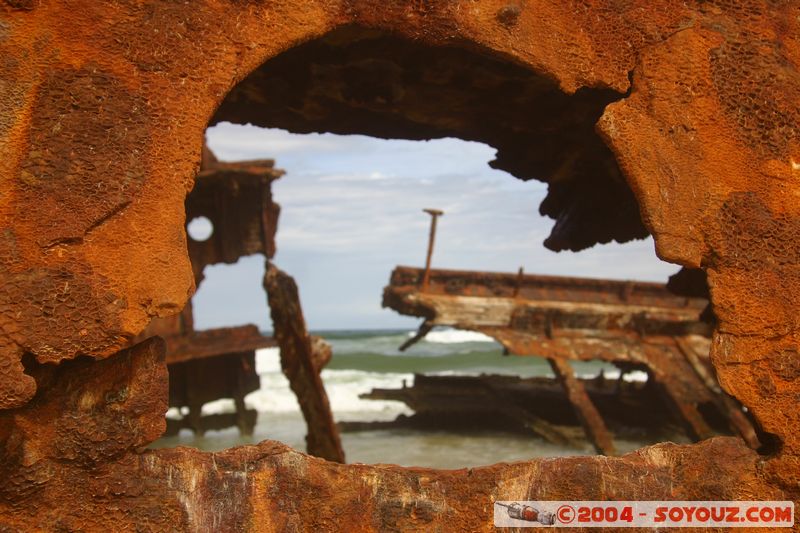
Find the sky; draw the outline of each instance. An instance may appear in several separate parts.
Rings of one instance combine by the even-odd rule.
[[[312,330],[400,328],[415,329],[419,321],[381,308],[381,294],[395,265],[424,266],[431,217],[422,208],[437,208],[446,212],[439,220],[432,264],[434,268],[516,272],[521,265],[527,273],[658,281],[663,282],[679,267],[660,261],[655,255],[652,239],[602,245],[580,252],[551,252],[542,245],[554,222],[538,214],[538,207],[546,192],[546,184],[536,181],[524,182],[488,166],[496,151],[488,145],[449,138],[427,141],[385,140],[356,135],[294,134],[284,131],[223,123],[207,130],[208,145],[222,162],[269,158],[288,173],[273,184],[273,197],[281,206],[274,263],[296,279],[308,327]],[[264,264],[263,256],[248,256],[233,265],[213,265],[206,268],[205,278],[194,298],[195,327],[199,329],[255,323],[268,332],[271,328],[265,294],[261,289]]]

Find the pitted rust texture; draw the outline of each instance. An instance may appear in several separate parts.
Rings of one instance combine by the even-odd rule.
[[[185,243],[183,202],[199,163],[203,132],[228,91],[278,54],[353,24],[427,46],[432,57],[446,47],[460,47],[491,60],[511,63],[571,94],[589,90],[612,90],[616,101],[601,109],[597,130],[613,154],[620,178],[630,186],[661,259],[706,270],[717,324],[710,353],[722,386],[744,404],[771,438],[760,457],[725,439],[684,447],[656,446],[629,458],[557,460],[469,471],[472,475],[373,467],[334,467],[266,444],[216,455],[180,450],[142,456],[132,453],[89,472],[67,460],[53,464],[39,454],[15,453],[23,444],[2,440],[2,465],[12,480],[38,469],[61,474],[24,486],[5,482],[2,503],[9,529],[120,529],[125,524],[146,529],[215,529],[214,509],[224,509],[244,529],[263,530],[355,528],[380,530],[415,526],[448,529],[489,527],[476,509],[491,497],[634,498],[732,499],[753,497],[797,500],[800,384],[792,363],[800,341],[798,331],[797,199],[800,158],[796,118],[800,100],[800,4],[757,0],[592,2],[531,0],[509,15],[508,2],[489,0],[465,1],[281,0],[267,4],[229,0],[178,3],[154,0],[116,2],[7,1],[0,3],[0,265],[4,282],[0,290],[0,406],[13,409],[5,434],[29,413],[25,449],[53,450],[36,419],[33,377],[42,361],[110,357],[142,331],[152,317],[177,314],[192,293],[193,278]],[[598,239],[582,223],[596,206],[578,200],[585,188],[573,183],[560,203],[559,230],[564,247],[585,246]],[[33,197],[22,173],[28,163],[62,178],[41,189],[47,197]],[[53,322],[26,307],[37,289],[43,302],[59,301]],[[57,96],[70,87],[88,89],[96,104],[75,95],[78,110],[48,107],[73,102]],[[381,117],[387,136],[417,110],[406,108]],[[111,129],[87,153],[85,131],[95,132],[94,118]],[[430,97],[455,108],[465,93],[440,89]],[[546,163],[565,172],[545,177],[556,192],[560,176],[570,177],[570,160]],[[66,293],[53,281],[64,273],[88,289]],[[624,223],[603,238],[621,238],[637,228]],[[624,201],[625,187],[598,197],[604,202]],[[492,115],[480,124],[481,138],[488,138],[494,122]],[[54,394],[62,378],[40,386],[39,394]],[[739,225],[756,238],[752,247],[740,238]],[[75,201],[72,185],[92,193]],[[473,79],[453,81],[468,93]],[[315,101],[300,114],[312,120]],[[318,509],[338,511],[336,523]],[[402,76],[395,84],[420,87]],[[19,361],[27,351],[28,377]],[[67,415],[71,403],[52,407]],[[132,195],[116,186],[123,183],[137,191]],[[220,486],[237,487],[223,498]],[[159,394],[152,382],[145,395]],[[133,164],[129,174],[117,162]]]
[[[163,432],[166,403],[167,372],[163,361],[164,353],[163,340],[151,339],[122,352],[103,362],[94,364],[86,357],[60,365],[34,365],[34,376],[42,390],[23,412],[2,411],[1,435],[5,453],[2,468],[8,473],[13,472],[15,458],[27,467],[26,472],[35,474],[31,479],[26,476],[17,480],[29,490],[42,490],[40,475],[48,477],[55,475],[47,465],[48,461],[62,461],[87,469],[102,468],[109,462],[123,457],[130,451],[147,445]],[[3,482],[4,492],[13,486]]]
[[[212,454],[185,447],[134,452],[163,430],[167,380],[161,343],[149,341],[96,364],[84,358],[55,367],[40,365],[32,370],[41,387],[36,399],[22,408],[4,413],[0,430],[4,459],[0,466],[4,481],[0,486],[0,525],[11,531],[60,530],[114,531],[130,529],[148,531],[358,531],[379,532],[397,530],[493,531],[491,501],[504,498],[554,500],[572,498],[723,500],[746,499],[754,494],[767,499],[782,499],[785,493],[767,484],[757,471],[761,458],[735,438],[716,438],[694,446],[660,444],[620,458],[559,458],[447,471],[403,468],[391,465],[341,465],[311,457],[271,441]]]
[[[703,298],[678,296],[670,293],[664,284],[500,273],[431,270],[425,284],[425,270],[398,266],[392,273],[390,285],[385,288],[383,305],[406,315],[423,317],[422,331],[438,325],[478,331],[494,337],[512,354],[540,356],[548,359],[585,429],[588,438],[600,453],[613,454],[614,448],[602,418],[586,393],[582,382],[574,377],[569,360],[601,360],[619,365],[622,370],[636,368],[647,371],[692,438],[698,440],[715,435],[701,411],[702,405],[713,405],[721,416],[728,420],[732,432],[741,435],[754,448],[760,444],[753,428],[740,407],[719,388],[708,356],[710,327],[699,319],[708,302]]]
[[[50,70],[38,88],[39,99],[31,114],[29,145],[41,149],[31,149],[19,167],[19,200],[15,216],[29,220],[38,230],[37,244],[46,250],[60,244],[80,243],[90,231],[127,207],[138,195],[147,176],[148,138],[153,126],[145,112],[146,102],[142,96],[131,93],[120,78],[91,63],[80,69]],[[118,146],[123,139],[130,150],[125,153],[109,153],[107,147]],[[69,157],[62,157],[69,150]]]

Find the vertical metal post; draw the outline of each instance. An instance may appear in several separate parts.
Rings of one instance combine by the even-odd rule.
[[[432,216],[431,223],[425,269],[422,284],[422,291],[426,291],[429,284],[431,260],[434,247],[435,237],[438,217],[444,214],[441,210],[427,208],[422,210]]]

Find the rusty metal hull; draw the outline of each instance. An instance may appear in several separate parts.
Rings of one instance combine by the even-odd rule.
[[[698,318],[708,303],[705,299],[673,295],[665,285],[653,283],[463,271],[433,270],[424,289],[425,270],[398,266],[392,274],[390,284],[384,291],[384,305],[403,314],[425,318],[421,330],[440,325],[482,332],[495,338],[512,354],[546,357],[583,423],[587,436],[599,453],[614,454],[612,436],[569,365],[569,360],[601,360],[629,368],[645,369],[661,390],[692,438],[700,440],[715,435],[701,412],[701,405],[711,404],[729,420],[731,431],[745,438],[751,446],[758,447],[759,443],[754,429],[739,406],[719,389],[708,356],[710,341],[702,334],[710,334],[709,326]]]

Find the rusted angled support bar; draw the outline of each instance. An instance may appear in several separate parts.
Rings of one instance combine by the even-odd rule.
[[[695,405],[685,401],[682,396],[669,381],[659,381],[659,384],[663,389],[672,406],[676,409],[680,419],[684,421],[691,437],[695,440],[703,440],[715,436],[714,432],[708,425],[700,412]]]
[[[613,439],[597,409],[591,401],[582,384],[575,376],[572,367],[566,360],[557,358],[548,358],[549,363],[559,381],[562,385],[570,402],[575,409],[576,414],[582,425],[589,440],[598,452],[605,455],[616,455]]]
[[[414,336],[410,338],[399,347],[399,351],[403,352],[424,338],[433,328],[433,324],[429,321],[425,320],[419,327],[417,332]]]
[[[748,444],[752,449],[757,449],[762,445],[751,423],[746,417],[739,404],[735,401],[721,388],[708,358],[701,359],[693,345],[685,338],[675,338],[676,344],[680,352],[711,391],[715,393],[712,397],[720,412],[727,414],[728,422],[732,431],[739,434]]]
[[[343,463],[345,459],[338,431],[334,421],[327,395],[319,373],[312,340],[307,331],[299,299],[297,286],[293,278],[267,262],[264,284],[267,293],[274,330],[274,335],[280,347],[282,370],[290,382],[290,386],[297,398],[307,424],[307,450],[309,454],[333,461]]]
[[[696,440],[702,440],[716,436],[698,408],[700,397],[713,401],[711,395],[706,392],[705,385],[702,381],[693,371],[676,345],[657,345],[643,344],[642,349],[650,363],[649,368],[668,403],[675,410],[678,417],[684,424],[690,437]]]

